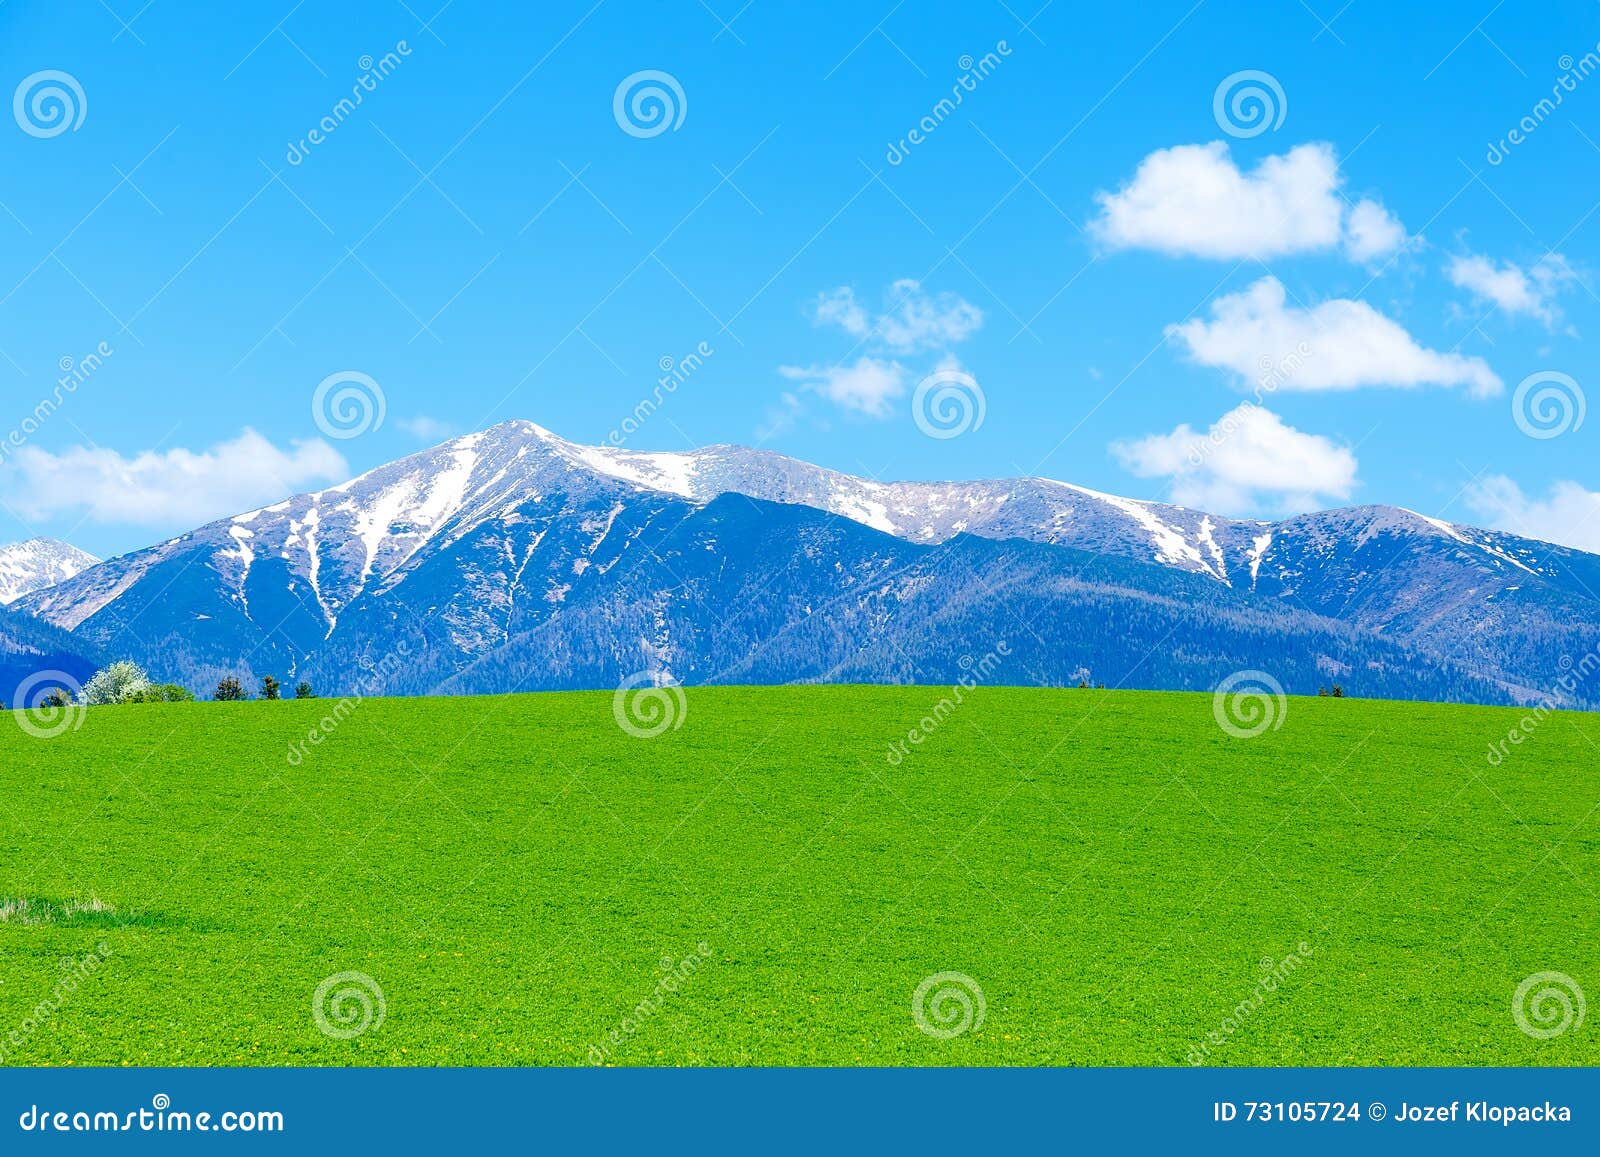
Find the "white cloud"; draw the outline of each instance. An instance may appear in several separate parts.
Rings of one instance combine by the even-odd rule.
[[[836,324],[853,336],[862,337],[870,331],[871,323],[865,310],[856,300],[854,290],[847,285],[820,293],[813,311],[813,319],[818,324]]]
[[[1301,144],[1282,156],[1269,156],[1247,173],[1235,164],[1224,141],[1202,145],[1185,145],[1154,151],[1141,161],[1132,179],[1115,193],[1097,193],[1101,214],[1090,222],[1093,235],[1110,248],[1146,248],[1167,254],[1221,259],[1270,258],[1294,254],[1332,251],[1342,245],[1352,260],[1369,261],[1397,250],[1407,239],[1401,222],[1375,201],[1365,199],[1349,210],[1340,191],[1343,180],[1336,151],[1326,143]]]
[[[1482,359],[1435,351],[1420,346],[1402,326],[1361,301],[1336,298],[1308,308],[1287,305],[1284,285],[1271,276],[1262,278],[1240,293],[1218,297],[1211,305],[1211,320],[1198,319],[1167,327],[1167,336],[1185,346],[1194,362],[1226,369],[1269,390],[1300,391],[1336,390],[1372,386],[1413,387],[1425,385],[1466,386],[1474,396],[1488,396],[1502,391],[1504,385]]]
[[[448,438],[453,433],[453,427],[447,423],[425,415],[397,420],[396,425],[405,432],[422,441],[435,442]]]
[[[887,417],[891,411],[891,403],[905,393],[907,373],[904,367],[897,362],[864,356],[851,365],[799,367],[782,366],[779,372],[787,379],[801,383],[803,388],[815,393],[844,408],[872,417]]]
[[[1453,256],[1446,272],[1451,282],[1458,287],[1468,290],[1476,300],[1492,304],[1510,316],[1525,315],[1535,317],[1551,328],[1560,317],[1554,303],[1561,290],[1577,279],[1564,257],[1558,254],[1549,255],[1526,270],[1509,260],[1498,266],[1488,257],[1471,254]]]
[[[1409,239],[1402,223],[1378,202],[1364,198],[1350,210],[1346,220],[1345,253],[1352,261],[1367,263],[1385,257],[1406,245]]]
[[[820,293],[812,310],[816,324],[835,324],[852,336],[871,341],[899,354],[909,354],[963,341],[982,326],[983,311],[951,291],[929,295],[915,279],[899,279],[891,285],[885,296],[885,310],[875,316],[859,303],[852,288],[844,286]]]
[[[0,470],[0,489],[7,503],[31,518],[43,519],[64,511],[80,511],[96,522],[145,526],[188,527],[284,498],[311,483],[337,481],[350,476],[344,457],[322,440],[294,442],[290,449],[280,449],[248,427],[238,437],[199,452],[182,449],[143,452],[128,458],[108,448],[73,447],[57,454],[27,445],[17,450],[9,467]]]
[[[1557,481],[1544,499],[1527,496],[1515,482],[1503,475],[1492,475],[1481,479],[1467,490],[1466,502],[1495,529],[1600,554],[1600,495],[1573,481]]]
[[[1322,436],[1307,434],[1285,424],[1276,414],[1248,401],[1223,416],[1206,431],[1199,433],[1185,423],[1170,432],[1111,444],[1111,453],[1122,466],[1139,477],[1169,477],[1172,502],[1221,514],[1300,512],[1350,498],[1356,483],[1357,461],[1352,451]]]

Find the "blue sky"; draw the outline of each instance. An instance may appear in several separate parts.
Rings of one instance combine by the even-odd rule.
[[[1543,372],[1550,403],[1577,400],[1595,372],[1584,341],[1600,319],[1600,75],[1595,75],[1600,6],[1544,4],[1535,19],[1508,6],[1374,3],[1081,5],[993,2],[782,5],[765,0],[497,5],[429,0],[214,6],[167,0],[10,0],[0,10],[0,62],[7,91],[24,89],[0,143],[0,541],[50,533],[110,555],[510,417],[531,419],[574,441],[601,443],[655,390],[662,360],[712,350],[624,443],[646,451],[751,442],[853,473],[889,479],[1046,475],[1117,493],[1270,516],[1308,507],[1379,501],[1600,549],[1587,426],[1552,434],[1514,409],[1518,383]],[[384,422],[355,438],[328,438],[312,413],[318,383],[350,370],[382,389]],[[982,391],[982,425],[935,438],[917,420],[917,383],[936,371],[955,393]],[[648,70],[673,78],[674,128],[618,119],[614,97],[625,78]],[[62,373],[104,345],[109,350],[42,421],[29,420]],[[1271,126],[1230,119],[1229,94],[1255,83],[1269,94]],[[55,85],[74,107],[69,129],[26,97]],[[366,76],[359,106],[337,109]]]

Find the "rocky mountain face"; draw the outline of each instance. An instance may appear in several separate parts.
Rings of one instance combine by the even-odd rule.
[[[13,609],[69,632],[84,649],[135,657],[157,674],[208,691],[222,674],[310,679],[324,692],[461,693],[561,687],[610,687],[639,670],[689,682],[954,682],[999,641],[1010,651],[989,678],[1002,682],[1199,688],[1245,667],[1269,671],[1294,693],[1339,680],[1354,694],[1484,701],[1600,702],[1600,689],[1563,687],[1562,675],[1600,640],[1600,557],[1385,507],[1359,507],[1269,522],[1234,520],[1035,478],[957,483],[875,483],[758,450],[722,445],[679,455],[577,446],[529,422],[509,422],[388,464],[341,485],[236,516],[97,566],[18,599]]]

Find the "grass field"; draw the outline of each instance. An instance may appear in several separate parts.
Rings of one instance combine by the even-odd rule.
[[[1495,767],[1485,754],[1524,714],[1505,709],[1291,698],[1280,729],[1239,740],[1218,727],[1210,695],[981,688],[895,765],[887,752],[946,692],[930,688],[689,688],[679,728],[642,740],[617,726],[611,693],[362,702],[297,764],[286,756],[333,702],[147,705],[88,709],[79,730],[43,740],[0,718],[0,1053],[9,1064],[911,1064],[1593,1064],[1600,1060],[1600,1016],[1544,1040],[1518,1029],[1512,999],[1525,977],[1553,970],[1600,995],[1600,720],[1553,713]],[[983,1018],[955,1036],[931,1036],[912,1013],[919,984],[944,972],[962,973],[982,994]],[[319,985],[356,971],[382,991],[382,1014],[328,993],[314,1016]],[[934,1030],[976,1020],[976,994],[973,1012],[933,995],[922,1018]]]

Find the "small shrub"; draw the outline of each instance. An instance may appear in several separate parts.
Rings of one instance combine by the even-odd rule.
[[[280,683],[276,678],[270,675],[264,675],[261,681],[261,698],[265,700],[280,700]]]
[[[195,701],[195,695],[182,685],[170,684],[152,684],[129,697],[125,702],[137,703],[184,702]]]
[[[1344,697],[1345,693],[1342,685],[1335,684],[1332,689],[1331,694],[1332,697]]]
[[[309,699],[315,697],[310,682],[302,681],[295,686],[295,699]]]
[[[106,705],[126,702],[150,686],[150,681],[142,668],[128,659],[115,662],[100,670],[83,687],[83,701],[90,705]]]
[[[239,679],[233,676],[228,676],[219,681],[214,695],[215,701],[238,701],[244,699],[245,695]]]

